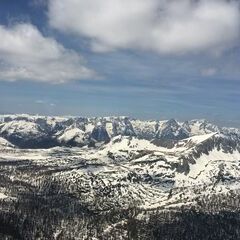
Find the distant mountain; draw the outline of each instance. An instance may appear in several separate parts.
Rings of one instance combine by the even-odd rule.
[[[173,119],[166,121],[143,121],[124,117],[85,118],[46,117],[42,116],[20,115],[0,115],[0,136],[6,139],[16,146],[23,148],[47,148],[57,146],[84,146],[94,142],[109,142],[112,137],[120,135],[123,136],[133,136],[140,139],[145,139],[151,141],[157,145],[171,148],[180,140],[193,136],[211,133],[214,132],[223,132],[226,134],[239,133],[239,129],[224,128],[220,128],[204,120],[192,120],[181,123]]]

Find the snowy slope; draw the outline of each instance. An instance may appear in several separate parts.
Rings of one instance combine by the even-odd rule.
[[[156,145],[146,139],[142,139],[135,136],[127,136],[119,135],[111,138],[110,142],[102,144],[98,147],[90,147],[86,145],[82,147],[71,148],[60,146],[49,149],[16,149],[0,153],[0,161],[9,162],[16,161],[18,166],[24,169],[23,173],[14,170],[8,174],[11,178],[33,184],[43,184],[42,188],[47,186],[52,182],[58,182],[62,193],[66,192],[77,198],[81,199],[88,206],[94,206],[104,210],[117,205],[125,207],[130,203],[137,202],[139,206],[145,209],[153,209],[161,207],[170,207],[190,204],[194,204],[196,199],[206,194],[214,194],[227,193],[240,189],[239,179],[240,173],[239,163],[240,157],[239,138],[215,132],[191,137],[177,141],[173,148],[167,148]],[[86,131],[71,125],[58,132],[57,139],[66,143],[73,141],[82,141]],[[101,122],[97,127],[104,127]],[[86,124],[92,124],[89,120]],[[33,165],[36,170],[32,171]]]
[[[232,211],[239,211],[240,191],[240,129],[228,128],[220,128],[204,120],[193,120],[182,122],[172,119],[164,121],[132,119],[124,116],[118,117],[96,117],[92,118],[78,117],[54,117],[23,115],[1,115],[0,123],[0,201],[7,216],[11,216],[14,224],[15,219],[20,219],[19,226],[24,226],[32,218],[22,221],[22,216],[37,215],[27,226],[32,229],[32,223],[39,223],[39,228],[35,229],[33,236],[42,227],[47,218],[52,219],[50,226],[57,224],[58,228],[51,231],[56,237],[61,236],[63,230],[73,234],[69,239],[85,239],[85,228],[92,230],[94,226],[87,221],[89,215],[92,220],[104,221],[108,219],[104,227],[106,236],[102,239],[115,239],[117,235],[111,238],[107,233],[113,229],[119,231],[119,224],[131,223],[132,215],[137,222],[145,217],[146,223],[153,224],[152,220],[163,221],[163,231],[173,221],[178,226],[178,217],[190,209],[190,217],[183,221],[188,225],[192,218],[192,213],[196,215],[196,219],[207,216],[211,218],[220,212],[225,216],[227,210],[232,218]],[[207,215],[200,215],[203,211]],[[161,213],[158,218],[154,217]],[[174,213],[173,218],[169,216]],[[74,228],[78,224],[79,228]]]
[[[9,136],[12,134],[19,134],[26,137],[30,135],[31,136],[35,136],[39,134],[40,134],[41,131],[36,123],[32,122],[29,122],[21,120],[17,121],[16,120],[9,122],[4,125],[1,129],[1,134],[5,134],[5,135]]]
[[[5,139],[1,137],[0,138],[0,147],[4,148],[3,147],[5,148],[10,147],[14,147],[14,145],[9,142]]]
[[[66,129],[61,133],[57,136],[58,141],[63,144],[67,144],[69,143],[74,144],[81,146],[85,145],[86,141],[86,135],[84,131],[78,128],[72,127],[70,127]]]

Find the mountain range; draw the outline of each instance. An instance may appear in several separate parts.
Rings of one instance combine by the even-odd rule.
[[[51,227],[47,227],[46,233],[42,230],[40,239],[135,239],[128,236],[134,232],[128,229],[129,219],[134,219],[135,224],[148,224],[152,216],[156,216],[156,212],[175,214],[180,211],[191,211],[217,215],[221,212],[239,212],[240,168],[240,130],[235,128],[225,128],[219,127],[205,120],[194,120],[179,122],[173,119],[163,121],[153,120],[145,121],[123,117],[84,118],[80,117],[53,117],[22,115],[0,115],[0,176],[2,180],[0,191],[0,202],[4,201],[6,209],[11,212],[13,207],[20,206],[14,213],[18,220],[23,213],[30,222],[34,222],[34,229],[23,234],[21,221],[17,223],[17,231],[19,235],[35,239],[40,222],[32,212],[29,214],[25,204],[36,200],[40,204],[32,206],[35,212],[42,210],[42,204],[53,204],[59,221],[49,220]],[[83,222],[94,223],[92,216],[102,216],[106,214],[104,219],[111,214],[116,217],[112,220],[103,220],[98,231],[93,233]],[[233,239],[228,231],[224,232],[216,227],[215,231],[219,231],[216,239]],[[91,216],[84,222],[79,216],[83,214]],[[191,239],[205,239],[200,237],[202,233],[194,229],[194,234],[200,234],[198,238]],[[148,238],[152,233],[139,233],[142,236]],[[168,236],[162,239],[177,239],[177,231],[174,238]],[[53,238],[53,234],[58,235],[64,238]],[[175,217],[169,220],[173,225]],[[90,234],[93,238],[83,238]],[[208,239],[215,239],[210,234]],[[72,221],[77,222],[75,228]],[[44,209],[43,214],[48,214]],[[80,210],[80,215],[75,215]]]

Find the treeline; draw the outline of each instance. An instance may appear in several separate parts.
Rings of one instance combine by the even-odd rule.
[[[94,240],[126,240],[124,239],[141,240],[186,240],[235,240],[240,239],[240,191],[230,191],[227,193],[206,195],[197,198],[195,205],[169,209],[157,209],[149,211],[138,208],[139,203],[130,198],[128,205],[120,205],[112,193],[119,190],[118,185],[107,188],[100,183],[101,179],[95,179],[94,176],[89,175],[89,181],[93,183],[97,181],[99,183],[91,187],[95,188],[93,194],[79,177],[74,179],[75,185],[71,184],[72,182],[55,179],[47,175],[43,176],[32,184],[17,180],[13,180],[4,175],[0,175],[0,186],[8,190],[11,196],[16,196],[16,200],[0,199],[0,239],[7,240],[69,240],[79,239]]]
[[[122,239],[143,240],[147,239],[180,240],[233,240],[240,239],[240,213],[237,205],[234,212],[234,204],[239,202],[237,201],[229,202],[233,211],[220,211],[231,198],[231,196],[224,198],[217,196],[209,197],[199,201],[198,205],[189,209],[183,208],[173,210],[162,209],[151,211],[141,210],[132,204],[126,209],[122,209],[117,207],[106,211],[89,210],[88,206],[82,205],[80,200],[70,196],[61,194],[55,195],[41,195],[34,193],[29,193],[19,196],[18,202],[1,202],[0,221],[0,239],[4,239],[8,240],[12,239],[27,240],[35,239],[48,240],[56,239],[60,240],[73,239],[92,239],[107,240]],[[240,196],[235,196],[238,200]]]

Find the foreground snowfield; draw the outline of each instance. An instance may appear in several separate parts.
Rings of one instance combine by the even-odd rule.
[[[109,213],[110,209],[128,209],[132,206],[140,211],[160,211],[186,209],[202,209],[200,202],[210,198],[238,196],[240,191],[240,135],[238,129],[222,129],[202,120],[195,120],[179,124],[176,120],[162,121],[142,121],[125,118],[83,119],[53,118],[30,116],[13,116],[2,116],[0,128],[0,176],[1,180],[0,193],[0,203],[4,202],[0,211],[9,211],[9,207],[15,204],[22,205],[34,193],[33,197],[40,196],[50,197],[58,196],[61,202],[67,197],[74,201],[74,206],[81,203],[88,211]],[[229,209],[229,204],[216,208],[216,212]],[[115,229],[122,221],[126,223],[125,218],[116,221],[111,229]],[[139,213],[135,217],[140,220],[143,213]],[[109,233],[109,226],[106,225],[105,234]],[[45,146],[44,139],[51,145]],[[121,233],[118,237],[124,237],[125,233]],[[69,227],[65,226],[69,235]],[[50,143],[50,138],[55,144]]]
[[[111,188],[114,200],[124,205],[129,203],[129,201],[138,201],[141,208],[155,208],[177,203],[182,202],[178,195],[181,192],[182,197],[193,204],[194,200],[199,193],[190,192],[188,187],[204,188],[200,195],[222,192],[226,192],[240,188],[239,180],[240,170],[240,154],[237,149],[228,154],[222,150],[214,148],[207,153],[202,153],[200,157],[194,158],[189,157],[196,149],[199,145],[203,145],[205,141],[218,136],[216,133],[192,137],[185,140],[184,144],[178,144],[172,149],[157,146],[146,140],[138,139],[134,137],[119,136],[114,138],[108,143],[98,148],[78,147],[69,148],[63,147],[57,147],[50,149],[19,149],[11,147],[10,143],[1,146],[0,161],[1,166],[8,165],[8,163],[19,165],[20,168],[23,162],[26,171],[9,172],[12,180],[26,181],[32,184],[36,182],[41,181],[42,175],[52,171],[51,177],[56,178],[64,185],[74,186],[75,182],[81,181],[89,197],[87,201],[91,201],[91,194],[94,199],[94,186],[97,185],[102,188]],[[169,198],[169,194],[174,188],[174,194]],[[186,164],[184,159],[190,158]],[[219,176],[225,180],[220,182]],[[194,143],[190,148],[189,143]]]

